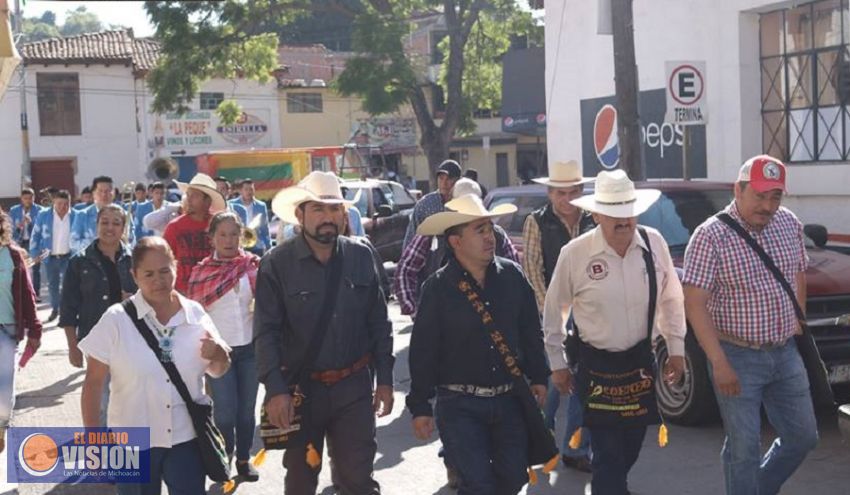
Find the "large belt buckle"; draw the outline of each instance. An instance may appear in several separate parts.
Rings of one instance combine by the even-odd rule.
[[[495,388],[479,388],[477,391],[476,395],[478,395],[482,397],[493,397],[497,394]]]

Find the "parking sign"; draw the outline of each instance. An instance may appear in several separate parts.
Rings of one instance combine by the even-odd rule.
[[[691,61],[689,62],[666,62],[666,79],[667,83],[666,94],[667,108],[665,116],[665,122],[680,125],[702,125],[707,123],[706,90],[705,61]]]

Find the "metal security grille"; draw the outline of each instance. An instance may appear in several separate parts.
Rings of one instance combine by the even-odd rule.
[[[789,162],[846,161],[850,155],[850,52],[850,8],[847,0],[823,0],[760,15],[760,49],[762,140],[763,151]]]

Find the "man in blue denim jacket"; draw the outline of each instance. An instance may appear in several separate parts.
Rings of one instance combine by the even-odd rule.
[[[47,273],[49,294],[52,311],[47,321],[54,321],[59,315],[61,281],[66,270],[70,256],[70,234],[76,211],[70,209],[70,193],[66,190],[61,190],[53,195],[53,206],[42,211],[37,217],[32,233],[29,252],[36,265],[43,261]]]
[[[12,237],[13,241],[26,251],[29,251],[30,242],[35,221],[43,208],[34,202],[34,191],[30,188],[23,188],[20,197],[21,202],[11,207],[9,211],[9,215],[12,222]],[[37,301],[39,301],[39,295],[41,284],[40,267],[36,267],[32,272],[32,284],[36,294]]]

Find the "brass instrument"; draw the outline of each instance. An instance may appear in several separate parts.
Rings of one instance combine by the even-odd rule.
[[[243,249],[249,250],[255,247],[258,241],[258,235],[257,230],[262,220],[262,215],[257,213],[247,226],[243,227],[242,234],[240,240],[240,244]]]
[[[124,183],[123,183],[120,189],[121,193],[120,201],[123,203],[131,203],[135,199],[134,195],[135,189],[135,181],[129,181]]]
[[[167,183],[172,181],[178,177],[179,171],[178,165],[171,158],[156,158],[149,163],[147,175],[151,180]]]

